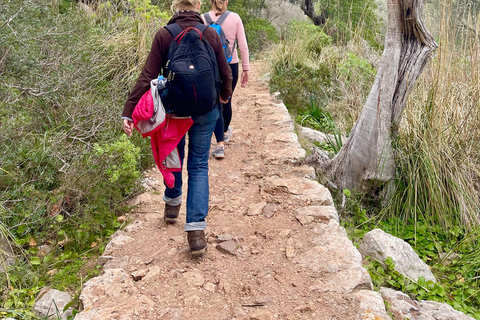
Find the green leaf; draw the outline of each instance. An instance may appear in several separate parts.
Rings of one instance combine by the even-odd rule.
[[[55,218],[58,223],[62,222],[64,220],[64,216],[62,215],[57,215],[56,218]]]
[[[343,189],[343,194],[348,197],[352,196],[351,195],[351,191],[348,189]]]
[[[33,257],[30,259],[30,263],[33,265],[40,265],[41,263],[41,261],[39,257]]]
[[[405,288],[406,291],[413,291],[415,288],[415,284],[411,283],[412,284],[408,284]]]

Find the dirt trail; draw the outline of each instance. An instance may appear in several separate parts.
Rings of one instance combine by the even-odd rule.
[[[208,250],[202,258],[191,259],[183,227],[185,222],[185,202],[182,206],[180,220],[176,225],[166,225],[163,221],[162,183],[139,198],[140,205],[129,217],[133,222],[123,231],[117,233],[98,262],[104,264],[103,276],[90,280],[85,286],[81,297],[85,309],[75,319],[336,319],[377,319],[360,295],[372,296],[370,279],[362,267],[358,252],[348,240],[343,229],[338,226],[338,218],[328,190],[314,181],[313,168],[297,164],[306,152],[299,145],[293,128],[293,124],[285,108],[271,97],[265,84],[259,82],[261,62],[252,63],[251,82],[247,88],[237,88],[233,102],[233,137],[226,147],[226,157],[222,160],[210,159],[210,210],[207,220]],[[162,180],[157,169],[146,174],[153,179]]]

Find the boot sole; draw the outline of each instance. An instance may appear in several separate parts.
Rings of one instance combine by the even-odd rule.
[[[206,246],[205,248],[198,250],[193,251],[195,250],[193,250],[191,251],[192,257],[197,257],[203,255],[206,251]]]
[[[177,218],[170,218],[164,217],[164,221],[169,224],[173,224],[177,222]]]

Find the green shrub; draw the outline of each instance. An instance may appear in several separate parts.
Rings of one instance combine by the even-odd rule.
[[[20,304],[16,301],[28,302],[42,286],[47,285],[78,292],[82,280],[75,273],[93,256],[101,253],[109,236],[121,227],[116,218],[127,211],[126,198],[139,191],[138,180],[142,169],[152,164],[150,142],[136,135],[131,139],[127,139],[121,129],[120,115],[128,92],[133,86],[149,48],[149,42],[166,15],[149,5],[149,1],[102,2],[90,18],[77,8],[77,1],[46,2],[35,0],[24,6],[23,2],[15,0],[0,3],[0,21],[9,21],[9,28],[0,28],[0,124],[14,129],[5,131],[0,138],[0,192],[2,196],[0,203],[0,225],[10,232],[15,242],[22,250],[18,263],[0,278],[0,295],[4,303],[0,307],[14,309],[8,316],[20,312],[28,320],[30,304]],[[39,257],[36,245],[51,243],[56,250],[45,257]],[[53,268],[59,271],[54,278],[46,274]],[[76,259],[83,263],[72,264]],[[89,271],[81,271],[88,277]],[[142,6],[148,10],[137,10]]]
[[[282,42],[273,51],[270,66],[270,90],[280,92],[282,98],[291,112],[295,114],[304,114],[304,106],[309,104],[310,99],[314,99],[326,111],[332,116],[338,132],[349,132],[361,110],[375,78],[376,70],[370,61],[376,60],[378,54],[360,38],[355,38],[345,47],[332,44],[332,38],[324,33],[323,29],[307,22],[297,22],[293,21],[282,31]]]
[[[278,35],[277,31],[268,20],[264,19],[256,18],[247,20],[245,24],[245,30],[248,46],[250,51],[254,54],[259,53],[268,49],[271,44],[278,42]]]

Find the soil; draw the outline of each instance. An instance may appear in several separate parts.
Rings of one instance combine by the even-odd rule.
[[[220,160],[210,157],[210,209],[207,219],[207,233],[209,244],[205,256],[192,259],[184,231],[185,215],[185,198],[178,222],[174,226],[163,223],[163,183],[158,183],[155,190],[150,190],[146,202],[138,206],[129,216],[129,220],[135,221],[128,234],[134,240],[116,249],[114,255],[123,259],[122,268],[130,274],[139,293],[154,301],[154,306],[148,310],[139,310],[135,318],[144,319],[365,319],[360,315],[358,303],[349,293],[321,292],[315,289],[319,273],[296,263],[294,257],[313,246],[312,241],[315,237],[313,228],[302,225],[296,217],[296,212],[309,204],[307,200],[282,189],[272,190],[265,187],[265,177],[282,177],[294,173],[300,176],[314,176],[312,168],[285,161],[273,161],[265,152],[282,154],[282,143],[272,142],[270,126],[265,126],[264,107],[281,103],[271,96],[267,86],[260,80],[263,63],[257,62],[251,64],[250,83],[246,88],[237,87],[233,100],[233,134],[225,149],[225,158]],[[163,181],[157,169],[153,169],[145,174],[152,181]],[[218,244],[223,241],[223,249]]]

